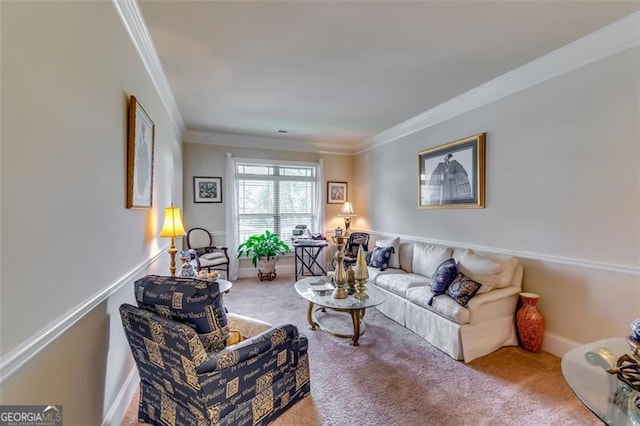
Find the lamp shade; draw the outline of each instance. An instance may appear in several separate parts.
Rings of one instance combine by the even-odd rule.
[[[172,206],[165,208],[165,213],[163,226],[160,233],[160,237],[180,237],[186,235],[186,233],[182,221],[179,207]]]
[[[354,212],[353,206],[351,202],[350,201],[346,201],[338,214],[338,216],[347,217],[352,217],[357,216]]]

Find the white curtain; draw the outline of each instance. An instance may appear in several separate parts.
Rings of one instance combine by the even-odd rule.
[[[237,225],[236,221],[237,213],[236,171],[236,164],[237,160],[233,158],[231,153],[227,153],[226,178],[226,192],[227,196],[226,201],[226,235],[229,252],[230,261],[229,280],[233,281],[237,279],[238,273],[237,244],[238,237],[237,232]]]
[[[324,207],[323,186],[324,178],[323,163],[323,159],[319,159],[318,164],[316,167],[316,180],[317,184],[316,197],[316,210],[317,230],[313,231],[324,235]]]

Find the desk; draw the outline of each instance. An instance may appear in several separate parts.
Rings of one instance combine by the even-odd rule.
[[[305,269],[309,272],[306,275],[316,276],[317,275],[326,274],[326,270],[324,268],[318,261],[319,256],[328,245],[327,240],[297,240],[293,242],[295,258],[295,263],[294,267],[295,271],[295,281],[298,281],[298,276],[305,276]],[[314,267],[318,268],[322,272],[317,274],[314,270]]]
[[[639,394],[621,381],[614,375],[607,373],[606,369],[614,365],[621,355],[631,353],[630,346],[624,337],[601,340],[590,343],[568,351],[563,357],[561,363],[562,374],[572,390],[585,406],[591,410],[600,420],[607,424],[622,426],[640,424],[640,410],[632,407],[632,403]]]

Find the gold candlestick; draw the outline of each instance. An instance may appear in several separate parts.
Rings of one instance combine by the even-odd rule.
[[[335,257],[337,264],[334,278],[336,287],[332,295],[333,299],[344,299],[349,296],[345,290],[346,274],[343,263],[344,257],[344,245],[345,239],[341,236],[331,237],[337,246],[337,251]]]
[[[362,245],[360,245],[357,256],[354,277],[357,283],[357,292],[354,297],[362,301],[366,300],[369,297],[366,292],[366,282],[369,276],[364,252]]]

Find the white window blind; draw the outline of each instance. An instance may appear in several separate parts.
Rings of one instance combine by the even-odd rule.
[[[250,235],[263,233],[266,229],[278,234],[285,241],[290,240],[295,226],[304,224],[312,231],[317,229],[317,213],[316,198],[318,187],[316,165],[304,166],[300,165],[245,163],[238,162],[236,166],[237,216],[237,244],[243,243]]]

